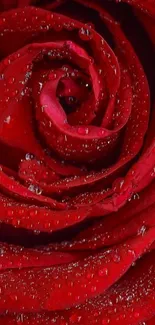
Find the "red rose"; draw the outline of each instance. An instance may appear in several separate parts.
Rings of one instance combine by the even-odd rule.
[[[155,0],[141,0],[107,1],[81,0],[60,1],[1,1],[1,10],[24,6],[29,4],[45,6],[46,10],[34,7],[19,8],[3,12],[0,17],[0,151],[0,222],[0,325],[53,325],[94,325],[150,325],[155,323],[155,217],[155,133],[154,90]]]

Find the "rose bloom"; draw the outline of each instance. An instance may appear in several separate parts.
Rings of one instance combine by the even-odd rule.
[[[155,0],[70,0],[40,1],[0,0],[0,31],[0,223],[0,324],[5,325],[136,325],[155,325],[155,104],[155,93],[154,89],[155,77]]]

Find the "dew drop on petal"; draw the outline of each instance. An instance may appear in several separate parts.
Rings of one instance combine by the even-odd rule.
[[[30,191],[38,195],[39,195],[43,192],[42,191],[38,186],[31,184],[30,184],[28,188]]]
[[[115,263],[119,263],[121,258],[120,257],[118,254],[114,254],[113,259],[113,260]]]
[[[116,179],[113,183],[113,190],[117,193],[119,193],[124,183],[124,179],[123,178],[120,178]]]
[[[75,104],[76,102],[76,98],[72,96],[68,96],[70,97],[66,98],[67,104]]]
[[[130,249],[127,250],[129,251],[127,251],[129,255],[133,256],[134,258],[136,256],[135,251]]]
[[[4,120],[5,123],[10,124],[11,118],[10,114],[9,116],[7,116]]]
[[[109,319],[103,319],[102,321],[102,325],[108,325],[110,321]]]
[[[14,213],[13,210],[8,210],[7,213],[8,216],[13,216]]]
[[[99,136],[101,136],[105,135],[105,130],[104,129],[100,129],[98,132]]]
[[[140,197],[138,193],[136,193],[133,195],[133,199],[136,200],[138,199],[139,201]]]
[[[102,268],[104,269],[100,269],[98,273],[100,277],[108,275],[108,269],[106,268]]]
[[[71,319],[69,319],[72,324],[78,324],[76,323],[80,322],[81,318],[81,316],[75,313],[71,315],[70,318]]]
[[[99,312],[97,311],[94,312],[94,317],[98,317],[99,316]]]
[[[17,295],[10,295],[11,300],[16,301],[17,301],[18,298]]]
[[[19,314],[19,316],[18,314],[16,319],[17,325],[22,325],[24,321],[24,315],[23,314]]]
[[[154,167],[151,173],[151,177],[155,177],[155,167]]]
[[[140,315],[139,312],[135,312],[134,315],[135,318],[139,318]]]
[[[59,24],[57,25],[55,25],[54,28],[57,32],[61,31],[63,29],[63,25]]]
[[[121,320],[125,319],[126,315],[124,314],[120,314],[119,319]]]
[[[55,80],[57,78],[57,74],[55,73],[50,73],[49,76],[49,80]]]
[[[147,229],[145,225],[141,225],[143,226],[138,230],[138,235],[142,235],[142,237],[145,233]]]
[[[34,159],[34,155],[29,153],[28,152],[25,156],[25,159],[28,161],[30,161]]]
[[[14,90],[10,93],[10,97],[12,98],[16,96],[18,94],[18,90],[16,89]]]
[[[99,69],[98,71],[100,76],[101,75],[103,71],[101,70],[103,69]]]
[[[80,127],[78,129],[78,133],[81,135],[87,135],[89,133],[89,129],[88,128]]]
[[[10,59],[6,58],[6,60],[5,58],[3,62],[5,66],[7,66],[11,63]]]
[[[91,288],[91,292],[94,293],[95,293],[97,289],[96,286],[92,286]]]
[[[0,248],[0,256],[3,257],[3,256],[5,252],[6,251],[2,248]]]
[[[92,39],[92,35],[91,31],[87,28],[82,27],[79,31],[79,35],[82,40],[87,41],[88,41]]]
[[[94,275],[93,273],[88,273],[86,277],[88,278],[86,279],[91,279],[95,276]]]
[[[13,84],[15,82],[15,78],[14,77],[10,77],[8,80],[9,85],[10,84]]]

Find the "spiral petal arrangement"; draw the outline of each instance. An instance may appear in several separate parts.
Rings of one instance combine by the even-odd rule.
[[[38,1],[20,1],[9,3],[1,1],[0,28],[0,171],[0,321],[4,325],[72,325],[98,324],[105,325],[154,325],[155,307],[155,265],[154,261],[155,235],[155,127],[154,85],[155,71],[153,66],[155,45],[155,2],[147,0],[102,1],[84,0],[56,0],[43,3]],[[145,51],[145,59],[136,46],[133,33],[135,19],[140,35],[144,35],[149,48]],[[131,22],[133,16],[132,34],[125,19]]]

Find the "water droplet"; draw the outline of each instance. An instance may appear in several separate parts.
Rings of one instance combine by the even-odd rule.
[[[53,19],[53,14],[48,13],[46,16],[46,20],[47,22],[51,22]]]
[[[91,29],[95,29],[95,25],[91,22],[89,22],[85,24],[87,26]]]
[[[10,295],[11,300],[15,301],[19,300],[18,299],[17,295]]]
[[[124,314],[120,314],[120,315],[119,319],[121,320],[125,319],[126,315]]]
[[[18,90],[16,90],[18,89],[14,90],[10,93],[10,97],[12,98],[16,96],[18,94]]]
[[[120,178],[116,179],[113,183],[113,190],[117,193],[119,193],[124,183],[124,179],[123,178]]]
[[[76,102],[76,98],[72,96],[70,96],[66,98],[66,100],[67,104],[72,105],[70,104],[75,104]]]
[[[7,58],[3,60],[4,65],[7,66],[11,63],[10,59]]]
[[[79,127],[78,129],[78,133],[82,135],[87,135],[89,133],[89,129],[84,127]]]
[[[140,315],[139,312],[135,312],[134,315],[135,318],[139,318]]]
[[[140,199],[140,197],[138,193],[135,193],[133,196],[133,198],[134,200],[139,199]]]
[[[94,293],[96,292],[97,288],[96,286],[92,286],[91,288],[91,292]]]
[[[3,257],[5,252],[6,251],[2,248],[0,248],[0,256]]]
[[[7,213],[8,216],[13,216],[14,213],[13,210],[8,210]]]
[[[108,269],[106,268],[102,268],[104,269],[100,269],[98,274],[100,275],[98,276],[102,276],[100,277],[108,275]]]
[[[23,215],[24,214],[24,210],[20,209],[19,211],[19,215]]]
[[[5,18],[0,18],[0,25],[1,25],[7,20]]]
[[[33,192],[38,195],[39,195],[43,192],[42,191],[38,186],[32,184],[30,185],[29,185],[28,189],[32,192]]]
[[[145,225],[143,225],[138,231],[138,235],[142,235],[143,236],[145,234],[146,230],[147,229]]]
[[[37,195],[41,195],[42,191],[42,189],[40,187],[36,186],[36,190],[35,191]]]
[[[63,65],[62,68],[63,71],[68,72],[69,70],[69,66],[65,65]]]
[[[54,29],[58,32],[62,30],[63,28],[64,27],[60,24],[58,24],[54,26]]]
[[[102,321],[102,325],[108,325],[110,321],[109,319],[103,319]]]
[[[104,129],[100,129],[98,132],[99,136],[101,136],[105,135],[105,130]]]
[[[134,257],[136,256],[135,251],[130,249],[128,249],[128,254]]]
[[[69,319],[71,323],[76,324],[79,322],[80,322],[80,321],[82,317],[75,313],[71,315]]]
[[[28,153],[25,155],[25,159],[28,161],[33,160],[34,159],[34,155],[30,153]]]
[[[39,91],[41,91],[43,86],[43,83],[39,82],[38,81],[39,87]]]
[[[99,312],[97,311],[95,311],[94,314],[95,317],[98,317],[99,316]]]
[[[118,254],[116,254],[113,256],[113,260],[115,263],[119,263],[121,258],[120,257]]]
[[[151,176],[154,177],[155,177],[155,168],[154,166],[152,173],[151,171]]]
[[[7,116],[4,120],[5,123],[9,124],[11,120],[11,116]]]
[[[49,80],[55,80],[57,78],[57,74],[55,73],[50,73],[49,76]]]
[[[86,277],[88,278],[86,279],[91,279],[95,276],[94,275],[93,273],[88,273]]]
[[[15,82],[15,78],[14,77],[10,77],[8,80],[9,85],[10,84],[13,84]]]
[[[18,314],[16,319],[17,325],[21,325],[19,324],[23,325],[22,324],[24,321],[24,315],[22,314],[19,315]]]
[[[91,40],[93,36],[91,31],[87,28],[82,27],[79,31],[79,35],[82,40],[87,41]]]

